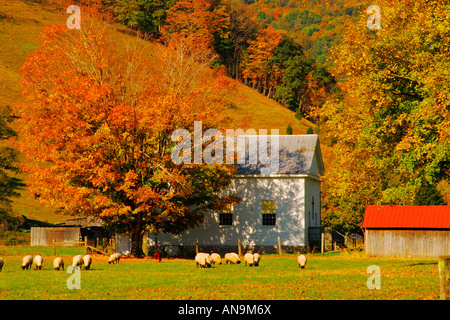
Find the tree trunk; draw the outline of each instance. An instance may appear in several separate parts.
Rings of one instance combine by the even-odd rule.
[[[136,230],[139,228],[133,228],[131,235],[131,254],[135,256],[136,257],[140,257],[144,255],[142,248],[143,232],[140,230]]]
[[[142,227],[142,221],[143,217],[139,214],[136,218],[136,223],[131,229],[131,254],[135,256],[135,257],[139,257],[143,256],[142,243],[144,231]]]

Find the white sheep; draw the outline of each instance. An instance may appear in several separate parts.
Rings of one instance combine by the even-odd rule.
[[[299,255],[297,260],[298,264],[301,269],[305,268],[307,261],[307,260],[306,256],[305,256],[301,254],[302,255]]]
[[[85,270],[89,270],[92,262],[92,257],[89,255],[84,255],[83,257],[83,261]]]
[[[229,253],[225,254],[225,260],[226,264],[230,263],[231,264],[240,264],[241,262],[238,255],[236,253],[232,252],[233,253]]]
[[[80,266],[82,266],[83,262],[82,255],[78,255],[74,257],[73,258],[73,267]]]
[[[31,269],[31,268],[33,261],[33,257],[30,255],[28,255],[24,257],[23,260],[22,267],[21,265],[22,270],[27,269]]]
[[[115,263],[119,263],[121,256],[121,254],[119,253],[115,253],[111,255],[108,261],[108,264]]]
[[[0,272],[1,272],[4,265],[4,261],[0,256]]]
[[[195,258],[195,260],[197,268],[200,266],[202,268],[211,267],[211,258],[209,254],[205,253],[198,253]]]
[[[211,263],[214,264],[222,264],[222,261],[221,256],[217,253],[212,253],[211,256]]]
[[[244,256],[244,263],[247,267],[248,264],[250,267],[254,265],[254,258],[252,253],[246,253]]]
[[[33,262],[35,265],[35,270],[41,270],[43,265],[43,257],[39,254],[34,257]]]
[[[58,258],[55,258],[53,262],[53,266],[55,270],[60,270],[61,267],[63,271],[64,269],[64,262],[62,258],[60,257],[56,257]]]
[[[261,257],[259,253],[255,253],[253,254],[254,266],[259,266],[259,263],[261,259]]]

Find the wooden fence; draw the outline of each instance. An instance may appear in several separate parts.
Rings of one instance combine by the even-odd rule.
[[[94,239],[95,243],[95,245],[89,245],[90,241],[88,240],[87,236],[85,236],[83,241],[75,241],[69,242],[71,241],[58,242],[54,240],[53,240],[52,244],[53,248],[53,255],[56,255],[57,247],[60,246],[84,246],[85,250],[85,254],[92,252],[100,253],[101,254],[108,255],[115,251],[113,247],[111,242],[106,239],[101,239],[103,240],[103,244],[99,249],[98,243],[98,239]]]

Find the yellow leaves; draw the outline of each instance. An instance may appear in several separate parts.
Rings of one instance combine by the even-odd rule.
[[[249,40],[248,59],[245,63],[245,67],[243,71],[243,76],[246,78],[250,78],[254,81],[262,80],[265,76],[265,74],[270,70],[266,70],[268,66],[267,65],[275,50],[281,42],[283,38],[281,34],[270,27],[268,27],[259,31],[256,40]]]

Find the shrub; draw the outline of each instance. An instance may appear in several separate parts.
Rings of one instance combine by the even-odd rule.
[[[293,131],[291,124],[288,124],[287,128],[286,129],[286,134],[288,135],[292,135]]]

